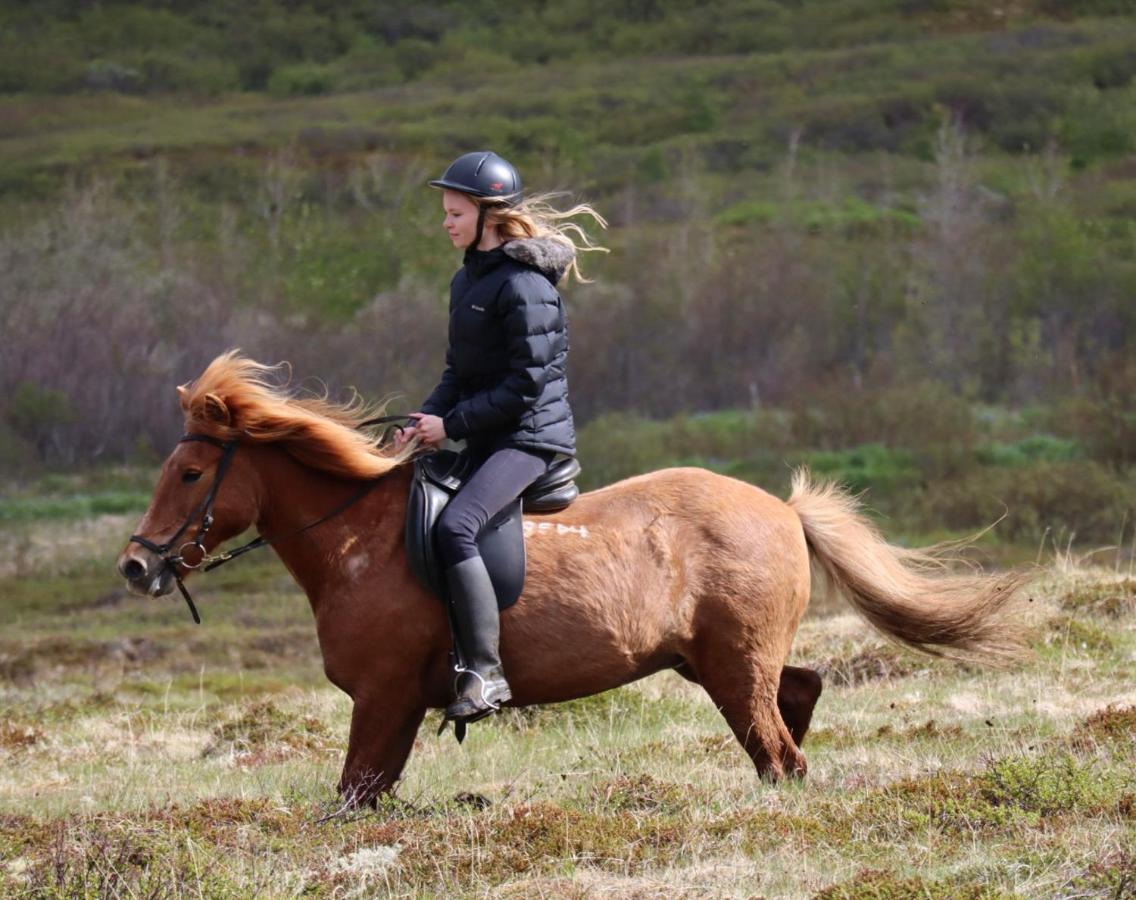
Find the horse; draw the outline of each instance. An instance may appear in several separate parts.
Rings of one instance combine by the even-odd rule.
[[[797,471],[787,503],[751,484],[693,467],[654,471],[584,493],[562,512],[525,516],[527,575],[521,599],[501,614],[501,654],[514,694],[510,706],[554,703],[602,692],[670,668],[704,688],[763,780],[804,776],[808,767],[800,749],[822,686],[817,672],[785,663],[810,595],[813,560],[859,613],[883,634],[918,651],[994,662],[1016,655],[1021,643],[1009,611],[1022,579],[1017,574],[951,573],[933,552],[889,546],[846,491]],[[326,677],[353,699],[348,746],[338,790],[351,805],[372,804],[395,789],[427,710],[443,708],[452,697],[451,634],[443,605],[412,574],[403,541],[413,444],[396,451],[359,427],[374,410],[357,397],[344,402],[298,392],[272,368],[232,351],[215,358],[196,380],[177,389],[187,432],[162,465],[151,503],[117,562],[131,592],[166,596],[222,543],[255,525],[310,600]]]

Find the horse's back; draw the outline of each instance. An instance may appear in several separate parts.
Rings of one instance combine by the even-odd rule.
[[[753,527],[755,517],[771,527],[799,532],[801,528],[798,516],[787,503],[756,485],[702,468],[690,466],[668,468],[630,477],[580,496],[571,508],[582,512],[612,508],[628,511],[641,510],[657,515],[661,513],[702,523],[707,517],[717,518],[723,526],[740,525],[748,529]]]
[[[534,516],[527,530],[541,529],[572,535],[574,529],[600,539],[558,548],[563,552],[588,554],[606,543],[605,563],[621,567],[615,556],[635,561],[641,573],[645,560],[652,560],[671,575],[692,584],[709,579],[721,581],[716,571],[767,573],[773,568],[795,583],[808,576],[808,552],[800,519],[787,503],[754,485],[698,467],[675,467],[631,477],[580,496],[568,509],[550,516]],[[584,567],[600,562],[579,560]]]

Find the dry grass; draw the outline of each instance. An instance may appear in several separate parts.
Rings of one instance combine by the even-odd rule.
[[[435,716],[423,726],[397,800],[370,811],[321,819],[338,809],[333,791],[346,741],[350,702],[323,681],[306,603],[270,566],[246,568],[200,590],[207,624],[196,631],[178,607],[131,599],[106,605],[65,603],[23,579],[3,583],[22,611],[0,637],[0,703],[0,894],[31,896],[309,896],[712,897],[1132,897],[1136,891],[1136,683],[1136,628],[1126,579],[1107,570],[1047,570],[1034,595],[1035,658],[1017,670],[990,672],[919,658],[885,645],[848,612],[806,619],[793,659],[826,670],[826,688],[805,746],[811,770],[804,783],[762,785],[702,690],[668,672],[622,690],[556,707],[511,712],[473,730],[463,747],[434,735]],[[78,573],[84,592],[97,596],[91,573]]]

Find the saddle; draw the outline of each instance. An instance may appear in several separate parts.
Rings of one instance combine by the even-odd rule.
[[[523,588],[525,573],[525,551],[522,512],[549,513],[565,508],[580,494],[574,480],[581,470],[576,458],[567,457],[554,461],[547,472],[539,478],[515,501],[506,507],[488,522],[477,538],[478,548],[496,592],[499,609],[504,610],[517,601]],[[445,603],[447,599],[444,569],[439,557],[434,532],[435,524],[447,504],[472,474],[472,461],[467,455],[442,449],[415,460],[408,502],[405,543],[411,567],[418,579]]]

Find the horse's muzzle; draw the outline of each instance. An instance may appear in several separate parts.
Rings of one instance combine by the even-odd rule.
[[[126,580],[128,589],[135,594],[146,596],[162,596],[172,592],[174,585],[174,571],[162,559],[146,549],[131,546],[120,555],[117,567],[119,572]]]

